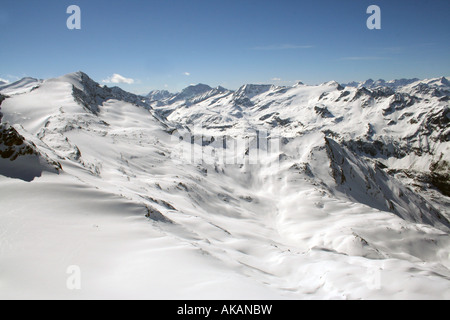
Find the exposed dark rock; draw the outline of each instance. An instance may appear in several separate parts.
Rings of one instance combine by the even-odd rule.
[[[80,82],[83,87],[82,89],[73,86],[73,95],[76,101],[86,108],[89,111],[97,115],[100,111],[99,107],[106,101],[111,99],[115,99],[127,102],[139,106],[149,108],[145,102],[145,98],[127,92],[117,87],[110,88],[105,86],[101,86],[84,73],[80,72],[81,82]]]
[[[303,173],[307,176],[311,178],[315,177],[314,176],[314,173],[313,173],[311,168],[309,164],[307,163],[296,163],[290,167],[290,170],[293,170],[298,172],[299,173]]]
[[[351,101],[352,102],[353,102],[359,99],[364,96],[371,97],[372,97],[372,91],[369,90],[364,87],[357,89],[353,98]]]
[[[350,91],[343,91],[340,95],[336,101],[337,102],[341,101],[342,99],[349,96],[350,95]]]
[[[430,165],[430,180],[433,185],[441,192],[445,195],[450,197],[450,164],[447,160],[443,159],[445,154],[441,154],[438,161],[434,162]]]
[[[449,197],[450,197],[450,174],[431,173],[430,178],[431,183],[443,194]]]
[[[323,95],[322,93],[318,100],[319,100],[319,101],[324,99],[327,100],[325,98],[330,94],[328,92],[324,92]]]
[[[0,125],[0,157],[4,159],[9,159],[13,161],[18,157],[22,155],[27,155],[36,154],[35,150],[33,149],[32,145],[24,144],[24,139],[14,128],[7,125]]]
[[[0,174],[11,178],[20,179],[29,182],[35,178],[41,176],[43,171],[50,171],[56,173],[63,169],[60,164],[50,159],[46,156],[40,153],[34,143],[26,141],[24,137],[19,134],[15,129],[7,124],[0,124],[0,160],[3,161],[0,167]]]
[[[260,121],[264,121],[270,118],[275,115],[279,115],[279,113],[277,112],[273,112],[275,113],[270,113],[263,116],[259,118]]]
[[[167,223],[172,224],[173,222],[162,214],[161,212],[156,209],[152,207],[146,206],[146,208],[147,212],[146,217],[153,221]]]
[[[245,107],[247,108],[252,107],[254,106],[253,102],[247,97],[242,97],[234,100],[236,106]]]
[[[334,118],[334,115],[329,111],[327,107],[323,107],[315,106],[314,109],[316,113],[317,114],[323,118]]]
[[[8,97],[1,94],[0,95],[0,107],[2,103],[6,98]]]
[[[0,107],[2,103],[7,97],[1,94],[0,95]],[[1,112],[1,107],[0,110],[0,123],[1,123],[3,116],[3,114]]]
[[[347,147],[352,151],[358,153],[362,153],[374,157],[380,156],[383,157],[389,157],[402,158],[408,154],[401,148],[399,144],[395,142],[391,142],[387,144],[380,140],[370,141],[360,139],[343,141],[343,145]]]
[[[450,227],[450,222],[434,207],[430,204],[418,193],[411,190],[400,182],[395,175],[400,172],[388,171],[386,166],[379,161],[359,155],[348,148],[343,143],[330,138],[325,138],[325,147],[329,162],[330,174],[336,184],[336,189],[357,201],[383,211],[390,211],[405,219],[419,223],[429,223],[433,221],[446,227]],[[400,171],[410,179],[433,186],[443,194],[448,195],[450,191],[449,186],[450,177],[447,163],[439,161],[439,164],[435,164],[436,170],[430,173],[416,172],[404,170]],[[405,213],[405,206],[412,210]],[[422,209],[426,203],[427,211]]]
[[[405,93],[395,93],[389,105],[389,107],[383,110],[383,115],[386,116],[392,114],[393,112],[403,110],[404,108],[412,106],[417,100],[417,98]]]
[[[276,116],[274,118],[273,124],[276,125],[285,126],[290,124],[291,122],[291,120],[289,119],[281,119],[280,117]]]

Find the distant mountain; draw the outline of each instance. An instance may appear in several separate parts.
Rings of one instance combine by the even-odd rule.
[[[153,90],[155,91],[151,91],[146,97],[150,99],[150,101],[156,101],[168,99],[172,98],[175,94],[168,92],[170,91],[164,90]]]
[[[343,90],[344,88],[343,86],[336,81],[328,81],[330,82],[326,82],[320,85],[323,86],[327,86],[336,88],[338,90]]]
[[[2,85],[0,88],[0,92],[4,94],[9,95],[24,93],[38,87],[42,82],[42,80],[40,80],[33,78],[29,77],[25,77],[13,83],[9,84]]]
[[[193,85],[189,86],[181,91],[182,92],[174,96],[171,100],[171,101],[188,100],[195,97],[206,93],[211,91],[213,89],[209,86],[204,84],[196,84],[198,85]]]
[[[342,86],[347,87],[352,87],[357,88],[361,83],[362,82],[358,82],[352,81],[354,82],[344,83],[343,82]]]
[[[352,82],[345,84],[341,84],[345,87],[360,87],[358,88],[364,87],[370,89],[381,87],[398,88],[406,86],[418,81],[420,80],[416,78],[413,79],[402,79],[386,81],[382,79],[377,80],[369,79],[365,81],[361,82]]]
[[[242,98],[245,97],[250,99],[258,95],[266,92],[276,87],[274,85],[266,84],[247,84],[242,86],[235,92],[234,96],[238,98]]]
[[[86,74],[83,72],[76,72],[54,79],[47,80],[51,82],[66,82],[71,84],[74,98],[87,109],[95,114],[99,112],[99,107],[104,102],[111,99],[114,99],[128,102],[138,106],[147,107],[147,103],[145,102],[145,98],[125,91],[118,87],[114,87],[110,88],[106,86],[102,86],[93,80]]]
[[[439,89],[446,89],[450,88],[450,81],[445,77],[439,77],[441,78],[430,79],[424,80],[419,82],[422,82],[432,87]]]
[[[182,104],[189,105],[197,103],[218,95],[229,94],[231,91],[219,86],[220,87],[213,88],[207,85],[203,84],[198,84],[189,86],[181,91],[180,93],[174,94],[169,97],[158,101],[157,105],[160,106],[161,104],[166,105],[173,105]]]

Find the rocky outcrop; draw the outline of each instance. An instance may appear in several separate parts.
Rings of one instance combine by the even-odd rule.
[[[84,73],[80,72],[75,74],[79,81],[78,85],[73,85],[73,96],[78,103],[79,103],[89,111],[97,115],[100,111],[99,107],[106,101],[112,99],[128,102],[137,106],[149,108],[148,104],[145,102],[145,98],[125,91],[117,87],[110,88],[106,86],[101,86]]]
[[[450,228],[450,222],[435,208],[431,205],[419,194],[412,191],[400,181],[394,175],[385,165],[376,160],[359,156],[334,139],[325,138],[326,153],[329,159],[330,173],[337,187],[329,186],[331,190],[334,189],[359,202],[383,211],[389,211],[405,219],[413,222],[430,224],[439,227]],[[422,179],[438,187],[444,194],[448,191],[449,165],[444,161],[436,164],[436,168],[431,173],[411,175],[413,179]]]
[[[1,112],[1,105],[6,98],[7,97],[1,94],[0,95],[0,123],[1,123],[3,116],[3,114]]]
[[[7,124],[2,123],[0,126],[0,159],[1,163],[0,168],[0,174],[12,178],[20,179],[26,181],[32,181],[35,177],[40,177],[43,171],[58,173],[62,170],[61,164],[52,160],[47,156],[38,151],[37,147],[33,142],[29,142],[12,127]]]
[[[38,155],[34,144],[25,143],[25,139],[12,127],[8,125],[4,124],[0,124],[0,157],[4,159],[9,159],[12,161],[16,160],[19,156],[28,155]]]

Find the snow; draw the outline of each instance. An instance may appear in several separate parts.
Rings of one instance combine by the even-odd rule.
[[[297,85],[293,87],[247,85],[234,92],[202,85],[189,88],[176,98],[151,101],[149,105],[132,104],[138,97],[96,86],[85,74],[79,72],[43,82],[33,91],[20,89],[1,103],[2,122],[11,124],[36,152],[35,158],[42,167],[29,180],[4,173],[19,171],[34,163],[24,156],[14,161],[0,158],[0,299],[9,299],[293,299],[450,299],[450,275],[449,198],[418,177],[430,173],[430,163],[438,163],[444,168],[449,156],[448,141],[442,138],[449,125],[439,126],[448,103],[426,93],[411,105],[396,105],[388,116],[384,111],[392,104],[392,96],[376,96],[375,90],[357,97],[358,88],[341,88],[336,81],[317,86]],[[281,147],[254,153],[256,130],[266,130],[271,138],[280,138]],[[76,265],[81,269],[81,290],[69,290],[66,285],[68,267]],[[74,89],[103,98],[93,110],[77,102]],[[172,132],[182,133],[194,127],[196,146],[174,137]],[[446,91],[445,80],[426,80],[427,85]],[[192,150],[194,158],[201,161],[188,161],[180,155],[183,150]],[[413,84],[395,90],[412,96]],[[208,148],[200,149],[202,135],[211,138]],[[223,150],[223,137],[239,151]],[[248,162],[253,153],[261,156],[256,163]],[[430,150],[424,154],[414,151],[420,148]],[[247,136],[248,145],[238,145]],[[395,152],[406,152],[401,158]]]
[[[24,93],[28,92],[33,89],[39,86],[42,81],[40,80],[29,77],[27,77],[10,84],[4,83],[6,84],[1,84],[0,89],[0,93],[4,94],[5,95],[12,95]]]
[[[221,287],[221,295],[245,297],[245,292],[257,292],[258,298],[272,298],[277,297],[262,286],[247,280],[242,276],[224,268],[216,261],[205,256],[194,247],[167,236],[164,231],[144,217],[144,208],[131,202],[87,186],[65,175],[61,177],[45,176],[34,185],[10,180],[1,179],[2,206],[1,231],[2,236],[0,261],[2,266],[1,299],[39,299],[129,298],[148,299],[185,298],[191,295],[207,298],[213,288]],[[67,268],[71,265],[79,265],[82,273],[82,291],[71,291],[66,288]],[[18,198],[27,199],[17,204]],[[242,291],[234,292],[238,286]]]

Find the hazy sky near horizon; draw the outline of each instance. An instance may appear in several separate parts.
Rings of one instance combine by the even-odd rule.
[[[192,83],[203,83],[235,89],[244,83],[271,83],[287,86],[299,80],[311,84],[334,80],[341,82],[366,79],[427,78],[450,75],[450,25],[449,20],[450,0],[421,1],[417,0],[319,0],[315,1],[283,0],[274,1],[260,0],[148,0],[113,1],[99,0],[48,0],[32,1],[2,0],[0,11],[1,44],[0,49],[0,78],[10,81],[26,76],[49,78],[81,70],[100,83],[115,85],[136,93],[145,93],[153,89],[180,90]],[[69,16],[66,12],[69,5],[78,5],[81,9],[81,30],[69,30],[65,24]],[[370,5],[378,5],[381,9],[381,30],[370,30],[365,26],[369,15],[365,12]]]

